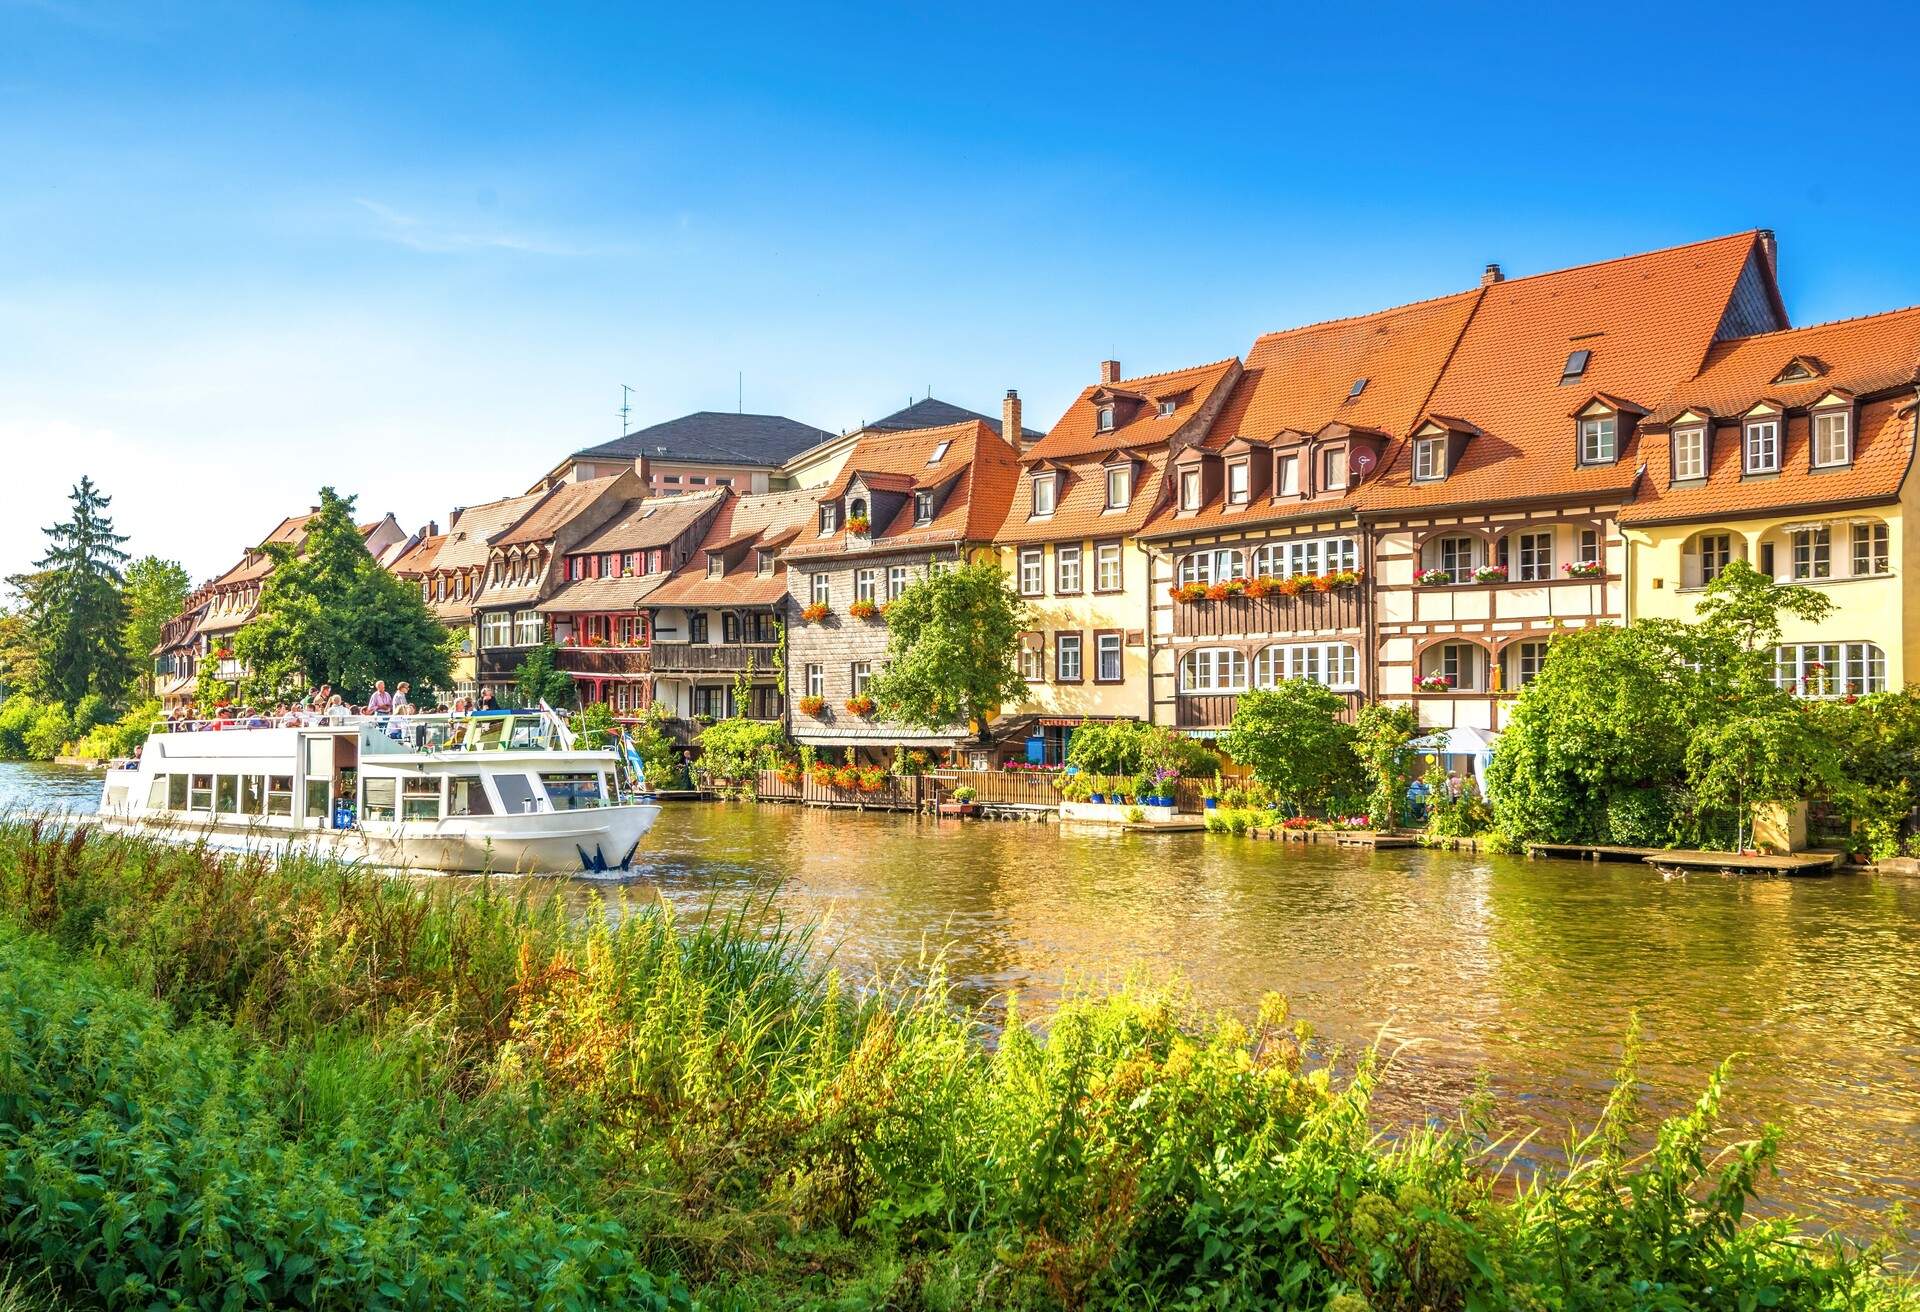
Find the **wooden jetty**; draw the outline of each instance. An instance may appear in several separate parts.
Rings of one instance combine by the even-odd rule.
[[[1556,843],[1532,843],[1527,848],[1529,856],[1592,861],[1625,861],[1649,864],[1663,870],[1790,875],[1817,875],[1831,873],[1842,864],[1843,854],[1837,851],[1750,854],[1692,849],[1665,849],[1596,844]]]

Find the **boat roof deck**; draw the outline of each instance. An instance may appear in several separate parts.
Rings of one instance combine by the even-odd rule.
[[[1659,867],[1781,874],[1816,874],[1830,871],[1840,864],[1843,854],[1833,851],[1749,854],[1695,849],[1667,849],[1579,843],[1531,843],[1527,847],[1528,855],[1592,861],[1638,861]]]

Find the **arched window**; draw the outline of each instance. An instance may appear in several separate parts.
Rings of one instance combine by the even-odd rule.
[[[1268,689],[1285,679],[1301,679],[1337,690],[1352,690],[1358,687],[1358,652],[1353,646],[1343,643],[1277,645],[1263,649],[1255,659],[1253,686]]]
[[[1429,648],[1421,655],[1420,670],[1421,691],[1482,691],[1486,688],[1487,666],[1487,653],[1478,645],[1468,642],[1445,642]]]
[[[848,510],[849,518],[866,517],[868,513],[868,502],[863,498],[856,497],[850,501]]]
[[[1181,585],[1198,584],[1204,585],[1245,576],[1245,554],[1237,549],[1220,549],[1194,552],[1181,558],[1178,569],[1178,580]]]
[[[1202,648],[1187,653],[1181,661],[1181,688],[1183,692],[1235,692],[1246,688],[1247,661],[1243,653],[1229,648]]]
[[[1450,582],[1463,583],[1470,581],[1475,570],[1485,563],[1484,551],[1480,539],[1469,535],[1447,535],[1428,540],[1423,551],[1423,568],[1427,570],[1440,570],[1445,572]]]

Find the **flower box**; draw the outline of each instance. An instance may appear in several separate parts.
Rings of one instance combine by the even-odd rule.
[[[886,788],[887,778],[886,772],[878,767],[868,767],[860,770],[857,784],[858,790],[864,793],[876,793]]]
[[[1418,571],[1414,577],[1417,585],[1430,587],[1451,585],[1454,581],[1453,576],[1446,570],[1437,568]]]
[[[872,697],[864,695],[847,698],[844,704],[846,711],[857,716],[869,716],[875,711],[875,703]]]
[[[1193,603],[1206,599],[1208,592],[1207,586],[1199,583],[1176,585],[1170,589],[1170,596],[1177,602]]]
[[[1278,590],[1279,581],[1265,576],[1260,576],[1248,580],[1245,589],[1247,596],[1257,599],[1262,599],[1271,595]]]
[[[1349,588],[1357,586],[1363,580],[1363,572],[1357,569],[1344,569],[1333,572],[1329,577],[1333,580],[1333,586],[1337,588]]]
[[[976,816],[980,809],[979,804],[972,802],[947,801],[939,804],[939,814],[945,816],[968,817]]]
[[[812,603],[802,609],[801,614],[803,620],[809,623],[819,623],[825,620],[831,613],[831,608],[825,603]]]
[[[870,599],[861,599],[853,602],[849,608],[849,613],[854,619],[867,620],[874,618],[879,612],[879,608],[876,602]]]
[[[870,533],[871,521],[869,517],[864,515],[852,515],[846,521],[847,532],[856,536],[865,536]]]
[[[1418,678],[1415,682],[1416,690],[1424,692],[1443,692],[1453,689],[1454,681],[1451,676],[1443,675],[1428,675]]]
[[[1566,562],[1562,566],[1563,572],[1573,578],[1592,578],[1605,577],[1606,567],[1603,562],[1595,561]]]
[[[832,780],[834,786],[844,789],[851,790],[858,788],[861,780],[861,770],[848,764],[834,769]]]
[[[1278,581],[1276,587],[1281,596],[1296,597],[1307,588],[1307,581],[1304,576],[1296,575],[1291,575]]]
[[[1491,565],[1477,568],[1473,576],[1475,582],[1482,584],[1505,583],[1508,579],[1508,570],[1506,566],[1500,565]]]
[[[808,695],[797,699],[796,706],[801,713],[811,717],[819,717],[826,708],[826,702],[824,696]]]

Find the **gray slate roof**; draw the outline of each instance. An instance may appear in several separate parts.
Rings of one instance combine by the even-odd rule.
[[[776,467],[792,456],[837,436],[783,416],[701,411],[630,432],[614,440],[579,452],[580,456],[631,459],[642,454],[648,458]]]
[[[1001,435],[1002,420],[998,417],[986,415],[935,398],[923,398],[896,412],[865,426],[873,430],[906,431],[944,426],[975,420],[984,421],[997,434]],[[1024,439],[1036,442],[1046,434],[1023,426],[1022,430]]]

